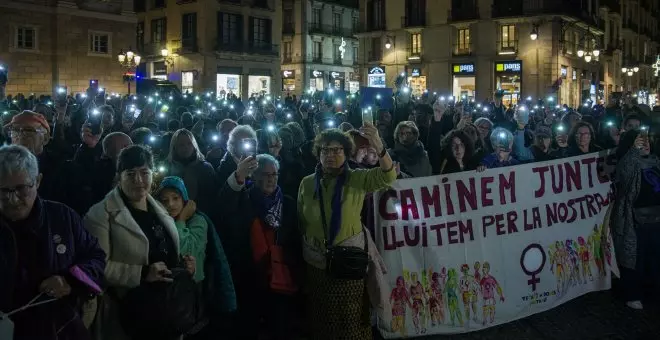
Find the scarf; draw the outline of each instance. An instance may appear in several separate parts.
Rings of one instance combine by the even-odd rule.
[[[258,187],[253,185],[250,191],[249,195],[258,217],[269,227],[277,231],[281,227],[282,221],[282,211],[283,193],[278,185],[275,192],[269,195],[265,195]]]
[[[398,142],[399,141],[395,142],[394,152],[396,157],[399,161],[405,165],[414,165],[418,163],[423,159],[424,155],[424,147],[422,143],[418,140],[409,146],[404,145]]]
[[[326,245],[332,245],[341,227],[342,213],[342,206],[341,202],[343,190],[346,181],[349,165],[345,162],[342,166],[340,171],[336,179],[335,189],[332,197],[331,206],[331,211],[330,226],[329,230],[326,230],[326,225],[327,221],[322,214],[324,231],[326,234]],[[324,176],[323,170],[320,163],[316,165],[315,178],[315,193],[314,197],[319,199],[321,205],[323,205],[324,201],[322,189],[321,180]]]

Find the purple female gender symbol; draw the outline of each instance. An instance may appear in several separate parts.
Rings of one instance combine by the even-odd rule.
[[[542,271],[546,262],[546,256],[545,252],[543,248],[540,244],[531,244],[525,248],[522,252],[520,260],[521,269],[528,275],[532,277],[528,281],[528,285],[532,285],[532,291],[536,291],[536,284],[540,283],[540,279],[536,276]],[[531,270],[525,266],[525,260],[527,253],[532,249],[537,249],[541,254],[541,264],[537,269]]]

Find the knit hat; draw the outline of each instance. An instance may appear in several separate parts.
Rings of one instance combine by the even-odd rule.
[[[178,191],[182,197],[185,202],[189,201],[189,196],[185,185],[183,181],[180,177],[176,176],[169,176],[164,178],[161,182],[159,187],[157,191],[157,196],[159,196],[164,189],[173,189]]]
[[[9,124],[5,124],[4,128],[11,128],[15,124],[36,124],[34,123],[41,125],[47,132],[50,136],[50,127],[46,119],[43,115],[31,111],[25,110],[19,114],[14,116]]]

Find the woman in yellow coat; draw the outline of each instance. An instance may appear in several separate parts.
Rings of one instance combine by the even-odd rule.
[[[303,237],[304,250],[303,255],[307,265],[306,286],[308,297],[308,320],[313,339],[368,339],[372,339],[369,311],[369,301],[364,279],[342,279],[333,274],[326,262],[327,249],[335,246],[365,248],[365,236],[360,217],[365,195],[370,192],[384,189],[394,182],[397,176],[393,163],[384,146],[375,126],[368,123],[361,128],[360,132],[378,152],[380,166],[369,170],[350,169],[346,162],[352,153],[354,146],[351,136],[335,129],[325,131],[316,137],[313,151],[319,160],[315,174],[305,177],[301,183],[298,196],[299,216]]]

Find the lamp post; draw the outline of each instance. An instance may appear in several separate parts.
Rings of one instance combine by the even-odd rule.
[[[117,54],[118,61],[121,66],[125,71],[123,77],[123,81],[127,83],[128,89],[128,95],[132,94],[131,93],[131,83],[135,78],[135,72],[141,60],[141,56],[134,53],[129,46],[129,49],[124,53],[122,49],[118,55]]]
[[[639,67],[637,66],[629,66],[627,67],[622,67],[621,71],[629,77],[632,77],[635,73],[639,72]],[[628,87],[632,87],[632,81],[630,81],[628,85],[630,86]]]

